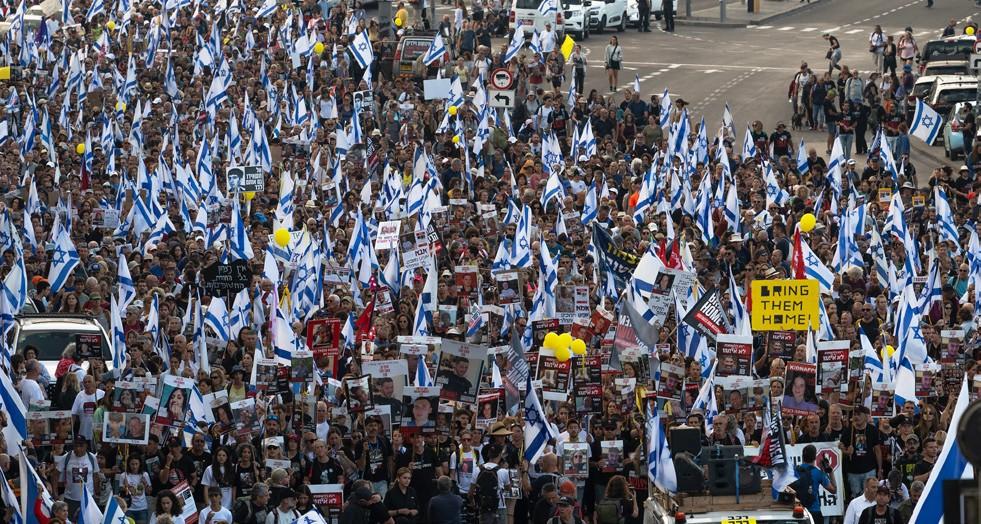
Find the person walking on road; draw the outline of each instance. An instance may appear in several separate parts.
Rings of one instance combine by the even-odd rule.
[[[606,63],[605,65],[608,77],[610,92],[615,92],[618,84],[618,76],[622,63],[622,50],[618,43],[618,38],[615,36],[611,36],[610,41],[605,50]]]
[[[587,61],[586,57],[583,53],[581,44],[576,44],[570,58],[573,66],[574,78],[574,83],[577,94],[582,95],[585,83],[585,74],[587,65]]]
[[[831,72],[835,69],[841,70],[841,66],[839,64],[842,56],[840,44],[837,38],[829,33],[827,33],[822,36],[829,43],[829,48],[826,54],[826,59],[829,60],[829,66],[828,71]]]
[[[876,25],[874,29],[869,36],[869,50],[873,58],[873,68],[874,72],[881,73],[883,70],[883,52],[885,47],[886,41],[882,31],[881,25]]]
[[[650,32],[650,22],[651,0],[638,0],[637,4],[639,17],[638,28],[638,32]]]
[[[662,13],[665,23],[664,30],[670,32],[674,32],[675,28],[674,19],[674,0],[664,0],[662,3]]]

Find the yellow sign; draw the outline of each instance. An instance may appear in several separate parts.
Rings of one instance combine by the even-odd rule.
[[[11,68],[10,66],[6,66],[4,67],[0,67],[0,80],[9,80],[11,77]]]
[[[731,516],[722,520],[720,524],[758,524],[755,518],[747,516]]]
[[[819,306],[820,294],[818,282],[813,279],[796,280],[788,279],[786,280],[753,280],[751,288],[752,305],[751,318],[752,329],[756,331],[777,331],[781,330],[798,331],[807,330],[809,325],[817,329],[819,325]]]
[[[576,43],[570,35],[566,34],[565,38],[561,46],[560,45],[560,50],[563,56],[564,60],[568,61],[574,49]]]

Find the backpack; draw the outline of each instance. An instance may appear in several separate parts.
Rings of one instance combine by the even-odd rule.
[[[790,486],[794,491],[799,502],[806,508],[810,508],[816,500],[816,494],[813,479],[811,472],[813,466],[803,465],[795,469],[798,477]]]
[[[595,512],[597,517],[596,524],[623,524],[625,520],[621,512],[621,503],[622,499],[618,498],[606,498],[595,505]]]
[[[68,464],[70,459],[73,452],[69,451],[64,457],[64,461],[62,475],[62,483],[67,486],[69,484],[68,477]],[[90,473],[94,476],[96,468],[96,461],[95,456],[91,452],[87,452],[86,454],[90,464]]]
[[[482,466],[475,482],[477,503],[478,507],[482,512],[497,511],[500,502],[497,472],[501,467],[496,465],[492,468],[487,468]]]

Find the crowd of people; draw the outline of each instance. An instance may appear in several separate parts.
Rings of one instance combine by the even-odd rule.
[[[495,51],[490,40],[507,29],[499,13],[462,5],[435,26],[446,50],[432,46],[406,77],[392,64],[391,43],[431,22],[400,3],[392,22],[370,18],[361,6],[305,2],[61,3],[68,10],[35,22],[22,5],[6,14],[3,138],[0,324],[3,328],[1,520],[60,524],[124,514],[136,524],[287,524],[301,522],[610,524],[642,522],[647,499],[679,489],[660,453],[673,428],[698,428],[698,446],[802,447],[814,481],[843,499],[839,512],[818,498],[800,499],[814,515],[846,524],[869,523],[892,509],[908,523],[949,433],[962,384],[976,396],[976,303],[981,266],[974,153],[964,167],[922,166],[910,153],[905,97],[911,87],[910,40],[870,40],[883,51],[868,79],[846,65],[836,38],[828,34],[830,71],[815,73],[804,62],[791,87],[793,127],[755,122],[740,141],[728,110],[717,133],[696,122],[685,99],[627,91],[609,94],[585,90],[586,57],[577,47],[567,57],[555,37],[510,38]],[[750,328],[754,280],[819,279],[821,295],[812,330]],[[22,311],[42,316],[70,314],[92,320],[103,336],[14,338]],[[508,112],[489,108],[486,81],[500,67],[516,77],[517,103]],[[828,132],[827,147],[800,151],[790,132],[807,127]],[[728,346],[701,322],[704,304],[719,306],[721,332],[739,338]],[[425,97],[422,77],[451,79],[448,95]],[[613,37],[606,58],[613,91],[621,53]],[[836,363],[822,359],[826,343],[846,352]],[[821,461],[829,448],[842,457],[838,471]]]

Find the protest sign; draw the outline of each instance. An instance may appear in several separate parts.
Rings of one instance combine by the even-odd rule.
[[[803,416],[817,411],[816,382],[816,364],[791,361],[786,364],[785,387],[784,396],[782,404],[782,412],[784,416]]]
[[[828,401],[834,394],[847,392],[847,384],[850,342],[846,340],[837,340],[835,341],[824,341],[816,344],[818,363],[817,371],[818,375],[817,379],[820,386],[821,395]]]
[[[822,516],[843,516],[845,512],[845,495],[840,491],[840,487],[844,485],[843,459],[838,442],[814,442],[816,443],[789,445],[785,446],[786,459],[792,471],[802,464],[802,454],[805,447],[811,444],[817,448],[817,463],[822,463],[826,460],[832,469],[832,474],[835,480],[835,485],[839,487],[837,494],[828,492],[823,486],[819,488],[816,499],[820,502]]]
[[[797,337],[795,332],[791,331],[773,331],[767,333],[767,338],[768,356],[770,359],[779,358],[792,361],[796,347],[796,341]]]
[[[685,316],[683,321],[714,342],[717,336],[729,332],[729,322],[719,298],[718,290],[714,288],[705,292]]]
[[[796,280],[753,280],[751,287],[752,308],[751,315],[752,330],[757,331],[775,331],[780,330],[803,331],[811,327],[815,329],[819,328],[818,315],[819,286],[817,281],[812,279],[798,279]]]
[[[487,347],[463,343],[444,338],[442,344],[435,382],[442,386],[441,398],[468,403],[475,403],[477,396],[481,377],[487,357]]]
[[[753,341],[751,336],[720,334],[717,339],[716,348],[718,363],[716,375],[721,376],[739,375],[749,377],[752,369]]]
[[[380,222],[378,226],[378,234],[375,241],[375,251],[395,249],[399,246],[399,234],[402,222],[398,220]]]
[[[571,359],[564,362],[558,361],[553,350],[544,348],[539,355],[537,375],[536,378],[541,381],[542,397],[546,400],[555,400],[564,402],[568,400],[568,391],[570,383],[570,375],[572,363]]]

